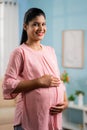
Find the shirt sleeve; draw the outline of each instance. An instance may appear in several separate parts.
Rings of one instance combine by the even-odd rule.
[[[23,68],[23,61],[22,54],[20,50],[20,48],[19,50],[18,48],[14,50],[11,55],[9,61],[6,71],[3,82],[2,86],[3,88],[3,93],[4,99],[12,99],[16,97],[17,95],[17,93],[12,93],[17,86],[21,80],[21,78],[20,74]]]

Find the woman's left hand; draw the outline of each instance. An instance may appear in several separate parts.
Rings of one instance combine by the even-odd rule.
[[[60,103],[56,105],[51,107],[50,109],[50,113],[51,115],[55,115],[62,112],[66,107],[66,102],[62,102],[64,103]]]

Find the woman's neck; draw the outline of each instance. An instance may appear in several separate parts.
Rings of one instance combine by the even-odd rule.
[[[31,48],[35,50],[41,50],[42,48],[41,44],[39,43],[41,42],[34,42],[26,41],[26,43],[25,44],[29,46]]]

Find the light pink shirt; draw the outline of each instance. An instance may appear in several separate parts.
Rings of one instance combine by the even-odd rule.
[[[59,87],[53,87],[36,89],[30,92],[25,93],[21,93],[18,95],[19,97],[17,103],[15,115],[15,120],[14,125],[21,124],[24,130],[61,130],[62,128],[62,113],[56,114],[58,115],[52,116],[49,113],[49,111],[50,107],[64,101],[64,95],[65,87],[61,81]],[[17,86],[20,81],[23,80],[30,80],[41,77],[42,75],[46,74],[50,74],[59,78],[61,76],[60,75],[55,54],[54,49],[48,46],[40,45],[42,46],[42,50],[36,51],[28,47],[27,45],[23,44],[21,45],[13,51],[6,71],[5,76],[3,83],[3,90],[4,98],[7,99],[11,99],[16,97],[17,95],[18,94],[12,94],[12,93]]]

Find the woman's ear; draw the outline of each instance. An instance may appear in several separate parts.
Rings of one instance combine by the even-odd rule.
[[[27,26],[26,24],[23,24],[23,28],[26,32]]]

